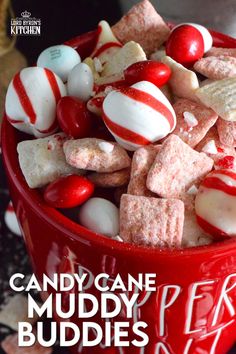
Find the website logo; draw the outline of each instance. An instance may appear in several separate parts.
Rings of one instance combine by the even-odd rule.
[[[34,17],[31,17],[31,13],[26,10],[21,13],[21,17],[12,18],[11,21],[11,36],[40,36],[41,34],[41,19],[38,19]]]

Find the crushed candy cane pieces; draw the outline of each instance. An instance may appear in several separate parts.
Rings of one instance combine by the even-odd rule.
[[[198,125],[198,121],[194,115],[194,114],[190,112],[186,112],[186,110],[183,114],[184,118],[185,121],[190,128],[193,127],[197,126]]]
[[[218,152],[216,145],[214,140],[210,140],[210,141],[206,143],[207,144],[202,147],[202,152],[205,152],[207,154],[217,154]]]

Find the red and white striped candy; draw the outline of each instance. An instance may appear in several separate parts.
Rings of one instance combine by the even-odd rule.
[[[216,238],[229,237],[236,237],[236,173],[231,170],[216,170],[207,175],[200,187],[195,202],[195,207],[197,216],[197,220],[202,229]]]
[[[13,126],[19,130],[35,136],[36,137],[42,137],[50,135],[57,130],[56,111],[56,107],[57,103],[61,97],[66,95],[66,88],[61,79],[49,69],[37,67],[28,67],[17,73],[9,85],[6,97],[5,109],[9,121]]]
[[[115,36],[109,24],[105,21],[100,21],[98,25],[98,36],[96,46],[94,49],[93,53],[91,55],[92,58],[99,58],[99,59],[101,63],[102,64],[106,63],[122,46],[122,45]]]
[[[9,202],[8,206],[5,212],[4,219],[6,225],[11,232],[19,236],[21,236],[22,235],[17,218],[13,207],[12,202]]]
[[[182,23],[174,27],[172,31],[178,27],[185,25],[193,26],[195,28],[201,33],[203,39],[204,45],[204,54],[212,48],[213,40],[213,39],[209,31],[203,26],[199,24],[191,23]]]
[[[123,88],[119,90],[115,90],[108,94],[103,103],[103,118],[106,125],[115,138],[117,142],[128,150],[135,150],[141,146],[146,145],[159,140],[166,136],[175,128],[176,122],[176,116],[171,104],[161,91],[153,84],[147,81],[141,81],[127,88]]]

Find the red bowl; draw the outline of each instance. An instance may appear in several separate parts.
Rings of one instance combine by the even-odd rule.
[[[17,144],[22,138],[22,134],[11,126],[4,116],[2,127],[2,151],[12,199],[18,217],[35,273],[41,282],[43,274],[50,275],[54,273],[88,273],[91,280],[99,273],[104,272],[110,274],[110,282],[119,273],[125,282],[128,273],[135,277],[140,273],[157,273],[156,281],[157,291],[150,293],[142,291],[135,307],[133,319],[129,321],[131,325],[138,320],[144,321],[149,325],[145,331],[149,337],[149,343],[146,347],[141,349],[133,346],[121,348],[98,346],[92,349],[93,353],[154,354],[163,352],[174,354],[213,353],[222,354],[227,352],[235,341],[236,317],[235,313],[236,303],[236,243],[232,240],[216,243],[212,245],[194,248],[172,250],[168,249],[152,249],[118,242],[92,232],[77,224],[46,204],[38,191],[29,189],[21,172],[16,151]],[[91,32],[66,42],[85,56],[90,53],[96,41],[96,32]],[[215,45],[236,48],[236,39],[212,31],[214,37]],[[75,353],[91,353],[91,349],[82,346],[81,342],[71,350]],[[87,291],[100,297],[92,284]],[[69,320],[80,325],[82,321],[74,316]],[[95,321],[104,327],[104,321],[97,316]],[[126,319],[125,315],[120,314],[118,320],[122,321]],[[65,305],[68,300],[66,293],[64,297]],[[43,298],[49,295],[44,293]],[[130,332],[130,338],[134,337]]]

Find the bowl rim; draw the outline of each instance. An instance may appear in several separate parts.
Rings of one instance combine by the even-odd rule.
[[[12,182],[26,202],[41,218],[54,227],[60,230],[65,236],[77,241],[87,244],[93,244],[114,251],[128,254],[132,251],[137,256],[148,256],[157,259],[157,258],[196,257],[202,255],[215,257],[227,253],[231,250],[236,248],[236,242],[232,239],[216,242],[209,245],[184,248],[153,248],[146,246],[140,246],[129,243],[121,242],[93,232],[65,216],[58,210],[48,206],[38,190],[30,189],[27,184],[20,169],[16,147],[19,140],[20,133],[8,122],[4,113],[1,130],[1,138],[2,154],[5,167],[8,177]],[[83,46],[86,41],[86,33],[66,42],[69,45],[76,48],[76,43],[79,44],[82,38]],[[235,41],[234,45],[236,46],[236,39],[215,31],[210,31],[221,40],[225,38],[231,42]],[[96,33],[96,31],[88,32],[89,41]],[[8,144],[9,140],[12,143]]]

